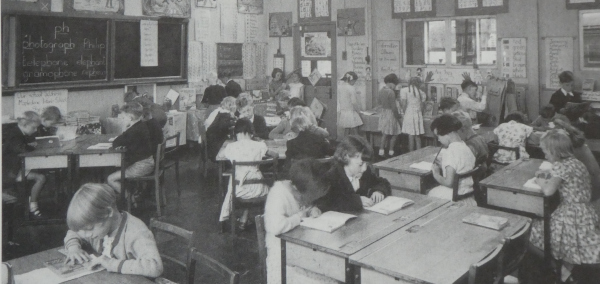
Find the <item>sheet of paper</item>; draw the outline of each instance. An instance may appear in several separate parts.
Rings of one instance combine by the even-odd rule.
[[[359,112],[365,115],[373,115],[377,113],[378,112],[372,111],[361,111]]]
[[[93,150],[103,150],[110,149],[112,147],[112,143],[98,143],[98,144],[90,146],[86,149]]]
[[[543,161],[539,168],[540,170],[544,170],[549,171],[552,169],[553,165],[553,164],[547,161]]]
[[[302,60],[301,65],[301,73],[302,77],[309,77],[311,73],[311,61],[309,60]]]
[[[53,284],[57,284],[65,282],[85,276],[94,273],[101,271],[102,270],[89,270],[83,271],[79,274],[64,278],[56,274],[47,268],[41,268],[19,275],[15,275],[15,284],[27,284],[36,283]]]
[[[212,14],[212,10],[204,9],[196,9],[199,11],[195,12],[198,16],[194,18],[195,24],[195,41],[204,41],[211,40],[211,32]],[[132,1],[135,2],[137,1]]]
[[[52,12],[63,12],[63,4],[64,0],[51,0],[50,8]]]
[[[540,184],[539,186],[536,182],[535,183],[536,177],[534,177],[530,179],[523,185],[524,188],[535,189],[541,190]]]
[[[219,5],[220,9],[220,24],[221,42],[238,42],[238,28],[239,28],[237,7],[235,4],[227,3],[222,3]]]
[[[142,16],[142,1],[124,1],[124,13],[125,15],[136,16]]]
[[[410,165],[410,168],[414,168],[426,171],[431,171],[433,164],[429,162],[423,161],[416,163]]]
[[[308,78],[312,85],[315,86],[318,82],[322,76],[322,74],[317,70],[319,69],[315,69],[309,76]]]
[[[256,15],[245,15],[245,41],[248,42],[257,42],[259,38],[259,23],[258,16]]]
[[[140,65],[147,67],[154,66],[158,66],[158,21],[150,20],[140,20]]]
[[[199,81],[207,75],[204,73],[203,64],[203,42],[191,41],[188,44],[188,81]]]
[[[322,75],[332,74],[331,67],[331,61],[325,60],[321,60],[317,61],[317,68]]]
[[[166,97],[168,99],[173,103],[178,99],[179,95],[180,94],[176,91],[172,89],[170,89],[167,94]]]

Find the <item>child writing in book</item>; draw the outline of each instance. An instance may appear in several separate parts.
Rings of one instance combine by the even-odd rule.
[[[546,131],[555,128],[550,124],[556,119],[560,119],[568,123],[569,119],[565,116],[559,113],[556,113],[553,104],[548,104],[541,109],[538,116],[531,124],[531,125],[535,131]]]
[[[393,73],[385,76],[384,81],[385,85],[379,92],[379,103],[382,108],[380,115],[378,126],[379,131],[381,131],[383,136],[379,150],[379,156],[385,156],[385,146],[386,142],[390,137],[389,150],[389,155],[394,157],[394,149],[397,137],[402,131],[401,126],[402,122],[402,118],[396,103],[396,96],[394,91],[399,82],[399,80],[396,74]]]
[[[42,111],[41,118],[41,123],[37,130],[36,136],[40,137],[47,136],[54,136],[57,132],[57,128],[54,126],[61,120],[62,116],[60,110],[55,106],[48,106]]]
[[[277,181],[270,189],[265,206],[264,219],[266,234],[265,238],[267,250],[267,284],[281,284],[281,243],[277,235],[287,232],[298,226],[303,218],[308,217],[313,201],[324,195],[330,187],[328,182],[322,173],[328,170],[328,165],[312,159],[305,159],[294,162],[291,167],[289,173],[290,180]],[[297,267],[287,266],[287,279],[294,279],[295,283],[327,283],[324,278]],[[317,213],[312,217],[318,217]]]
[[[320,212],[331,211],[360,211],[365,207],[369,207],[380,202],[387,196],[391,195],[391,187],[389,182],[385,179],[376,176],[368,166],[368,161],[372,154],[372,149],[369,144],[364,138],[357,136],[350,136],[338,145],[334,154],[334,164],[325,174],[331,184],[331,189],[328,194],[316,201],[311,213],[319,214]]]
[[[2,178],[3,182],[9,182],[11,181],[22,182],[22,174],[25,169],[21,168],[21,161],[20,154],[32,151],[36,148],[28,144],[35,141],[34,135],[41,123],[40,117],[36,112],[30,111],[26,111],[21,117],[17,118],[17,124],[10,125],[2,132]],[[42,174],[32,170],[33,171],[25,172],[25,178],[29,181],[34,181],[29,200],[30,217],[35,218],[43,218],[37,203],[38,197],[46,181],[46,177]]]
[[[540,185],[542,193],[546,196],[551,196],[558,190],[561,201],[556,210],[550,215],[550,237],[551,251],[554,258],[562,260],[566,266],[600,263],[600,224],[598,215],[590,203],[591,193],[591,187],[590,176],[584,164],[574,157],[573,146],[568,134],[563,130],[551,130],[541,138],[540,145],[548,161],[552,163],[551,179],[537,178],[536,183]],[[533,220],[530,243],[539,250],[544,250],[544,243],[543,220]]]
[[[90,261],[89,267],[100,265],[111,272],[140,275],[148,277],[159,277],[163,271],[163,266],[153,234],[140,219],[126,212],[119,212],[116,205],[116,192],[106,184],[86,183],[75,194],[70,202],[67,213],[67,224],[69,228],[64,240],[65,248],[67,255],[67,263],[82,263]],[[100,256],[92,259],[84,249],[84,247],[91,247],[92,251]]]

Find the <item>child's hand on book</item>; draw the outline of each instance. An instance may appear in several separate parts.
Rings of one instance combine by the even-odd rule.
[[[90,260],[90,256],[85,251],[80,248],[76,246],[71,246],[67,251],[67,257],[65,261],[65,264],[69,264],[73,265],[79,263],[84,263]]]
[[[320,209],[318,207],[314,206],[315,207],[310,207],[308,212],[307,215],[312,218],[316,218],[320,216],[322,213]]]
[[[104,268],[108,269],[108,263],[110,259],[110,258],[104,255],[101,256],[92,258],[89,264],[88,263],[88,267],[90,270],[94,270],[99,265],[103,267]]]
[[[369,198],[364,196],[360,196],[362,203],[363,207],[370,207],[374,205],[374,204],[373,200]]]
[[[385,197],[381,192],[377,191],[376,191],[371,194],[371,199],[374,203],[378,203],[382,201]]]

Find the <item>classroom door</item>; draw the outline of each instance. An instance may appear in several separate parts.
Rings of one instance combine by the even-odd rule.
[[[322,23],[308,23],[296,24],[294,28],[294,63],[295,69],[300,71],[302,79],[301,80],[305,86],[304,97],[308,107],[312,104],[315,98],[324,105],[325,109],[321,118],[320,126],[325,128],[329,131],[331,139],[336,139],[337,135],[337,104],[336,43],[336,22],[324,22]]]

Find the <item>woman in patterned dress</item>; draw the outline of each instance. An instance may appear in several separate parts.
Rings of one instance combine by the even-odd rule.
[[[421,140],[420,135],[424,134],[422,107],[422,103],[426,101],[427,96],[424,92],[420,90],[421,85],[421,81],[420,77],[412,77],[409,82],[409,86],[400,90],[400,103],[404,113],[404,116],[402,126],[402,132],[409,135],[409,152],[421,148]]]
[[[379,102],[382,108],[380,115],[378,127],[379,131],[381,131],[383,135],[379,151],[379,156],[384,156],[385,152],[385,145],[389,136],[391,136],[389,147],[389,155],[394,157],[394,148],[396,140],[401,131],[401,117],[396,102],[396,96],[394,90],[399,82],[397,75],[392,73],[386,76],[384,79],[385,86],[379,91]]]

